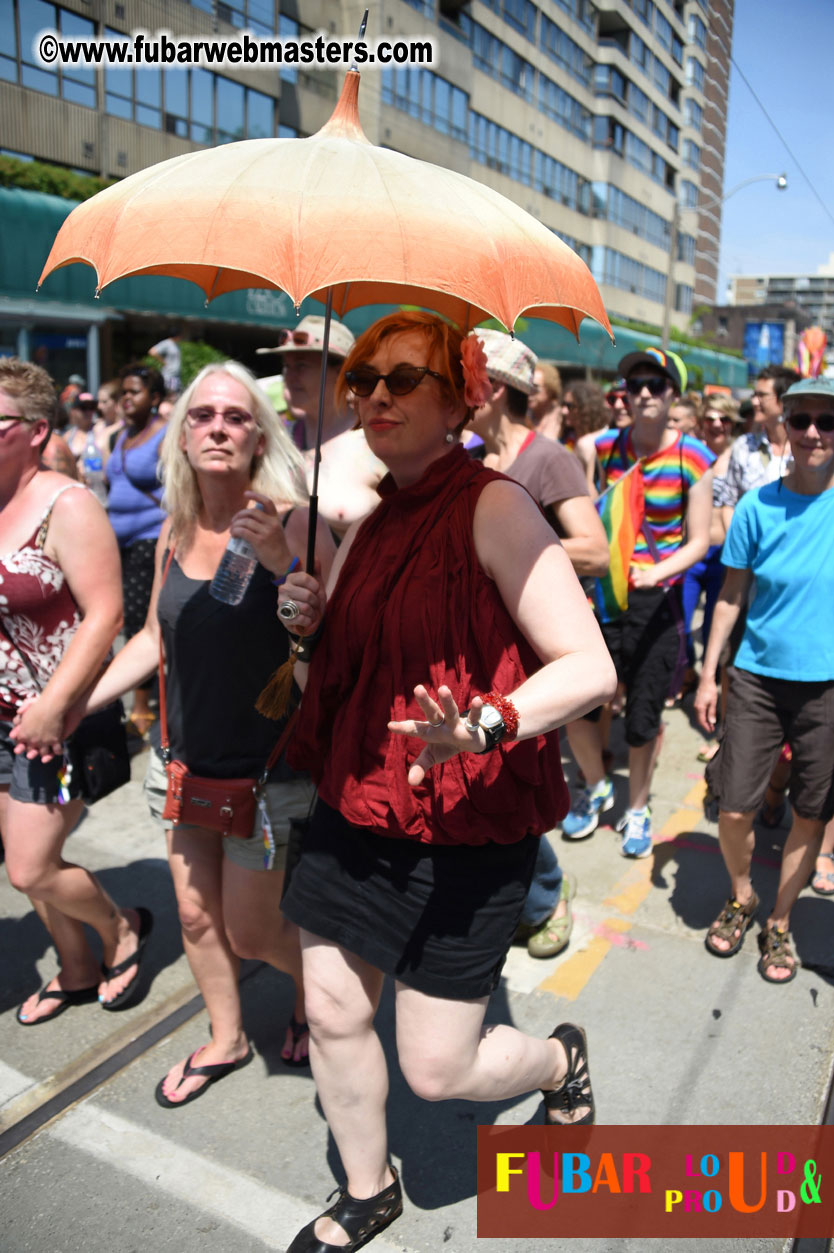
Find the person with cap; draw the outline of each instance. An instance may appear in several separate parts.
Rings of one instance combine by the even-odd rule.
[[[562,384],[560,372],[553,362],[538,360],[534,371],[534,389],[528,400],[527,415],[532,428],[539,434],[555,441],[560,440],[562,425],[562,413],[561,406]]]
[[[770,983],[792,981],[799,963],[791,948],[790,912],[813,867],[825,824],[834,816],[834,640],[830,627],[831,606],[834,601],[834,381],[811,377],[793,384],[783,395],[785,426],[792,459],[788,474],[745,494],[735,511],[722,552],[726,575],[715,610],[695,706],[700,723],[708,732],[715,728],[717,699],[716,672],[720,655],[749,596],[745,629],[731,673],[725,723],[719,751],[707,768],[708,783],[719,800],[719,838],[732,893],[706,935],[706,947],[714,955],[726,959],[739,951],[760,904],[751,879],[754,818],[785,739],[791,744],[791,796],[794,820],[783,850],[776,902],[759,936],[759,974]]]
[[[633,423],[629,428],[599,432],[594,441],[603,490],[614,485],[639,463],[642,474],[643,521],[635,537],[630,562],[627,609],[612,620],[603,623],[604,637],[626,691],[625,736],[629,749],[629,805],[618,827],[622,832],[621,853],[627,857],[648,857],[652,850],[650,786],[657,755],[665,698],[675,689],[684,657],[681,585],[684,572],[707,552],[712,501],[712,453],[698,440],[668,427],[668,413],[682,387],[680,369],[671,355],[654,348],[626,355],[617,367],[625,380]],[[604,769],[599,710],[567,726],[570,747],[587,781],[563,823],[563,835],[576,840],[594,833],[601,814],[614,806],[614,788]]]
[[[538,503],[580,576],[601,576],[608,568],[609,555],[606,534],[588,493],[581,467],[574,456],[556,440],[539,435],[526,421],[528,398],[534,394],[537,356],[521,341],[495,329],[479,329],[477,333],[484,347],[492,396],[474,415],[471,426],[483,440],[487,451],[485,464],[522,484]],[[540,840],[534,873],[515,938],[526,943],[531,956],[543,958],[555,956],[568,945],[572,928],[571,902],[577,887],[570,876],[564,876],[553,848],[546,836]]]
[[[326,364],[321,462],[319,467],[318,512],[328,523],[338,543],[351,524],[369,513],[377,504],[376,488],[386,469],[370,451],[363,432],[355,429],[356,419],[350,407],[336,400],[336,385],[342,363],[354,345],[354,336],[344,324],[331,318]],[[285,400],[294,423],[292,433],[295,444],[307,454],[308,486],[312,486],[314,453],[318,421],[325,318],[311,315],[302,319],[295,328],[282,331],[279,345],[273,349],[260,349],[259,353],[276,353],[282,357]]]

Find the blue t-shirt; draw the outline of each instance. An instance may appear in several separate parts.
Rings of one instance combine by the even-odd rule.
[[[754,593],[748,612],[745,632],[735,660],[737,667],[765,676],[803,682],[834,681],[834,632],[830,629],[834,601],[834,488],[815,496],[797,494],[778,482],[747,492],[736,507],[721,558],[726,567],[751,570],[755,577]]]

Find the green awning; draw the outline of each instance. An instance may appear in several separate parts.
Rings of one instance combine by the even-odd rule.
[[[198,317],[207,321],[272,326],[290,324],[296,319],[292,301],[282,292],[254,289],[223,295],[207,305],[203,294],[195,285],[184,280],[155,276],[125,278],[109,285],[97,301],[95,297],[95,273],[89,265],[77,264],[58,270],[46,279],[39,294],[41,299],[76,307],[81,317],[86,306],[99,319],[103,308],[121,312],[137,312],[172,318]],[[12,188],[0,188],[0,290],[5,297],[30,299],[35,295],[38,279],[60,226],[77,203],[49,195]]]

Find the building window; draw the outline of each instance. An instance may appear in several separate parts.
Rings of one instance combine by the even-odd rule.
[[[692,13],[689,17],[688,32],[689,42],[694,44],[700,48],[706,51],[707,41],[707,29],[705,24],[697,14]]]
[[[469,111],[470,152],[473,159],[527,186],[531,185],[533,150],[532,146],[507,130],[479,114]]]
[[[687,315],[691,314],[693,305],[693,288],[687,285],[678,283],[676,284],[675,305],[676,311]]]
[[[666,52],[671,52],[673,30],[671,24],[662,12],[658,8],[655,11],[655,19],[654,28],[656,41]]]
[[[612,184],[598,182],[593,184],[593,212],[596,217],[610,222],[632,232],[636,236],[658,247],[668,250],[671,236],[671,227],[668,221]]]
[[[698,199],[698,187],[690,181],[685,179],[681,179],[679,185],[679,197],[681,205],[685,208],[696,208]]]
[[[513,92],[528,101],[532,101],[534,74],[533,66],[484,28],[474,21],[471,25],[471,40],[474,65],[482,72],[496,79]]]
[[[298,39],[300,32],[300,27],[297,21],[286,16],[282,13],[279,18],[279,27],[278,31],[280,39]],[[297,67],[292,66],[282,66],[280,70],[280,76],[283,81],[290,83],[297,83],[298,75]]]
[[[688,139],[683,143],[683,155],[684,163],[689,167],[696,170],[700,168],[701,154],[699,146],[692,141]]]
[[[187,139],[189,110],[188,103],[188,75],[181,70],[166,69],[163,73],[165,109],[165,121],[164,128],[166,132]]]
[[[560,8],[589,33],[593,35],[596,33],[596,15],[593,3],[589,0],[555,0],[556,5]]]
[[[77,66],[67,66],[60,69],[43,66],[36,60],[33,45],[36,35],[44,29],[56,30],[68,37],[92,38],[96,33],[93,21],[42,0],[0,0],[0,80],[8,81],[92,109],[97,107],[95,70]],[[18,47],[17,34],[19,22],[20,42]]]
[[[617,100],[624,105],[626,104],[626,81],[623,75],[613,66],[598,64],[595,69],[594,78],[594,88],[596,96],[610,96]]]
[[[189,1],[197,7],[239,29],[247,28],[260,35],[271,35],[275,33],[273,0],[216,0],[216,5],[209,0],[191,0]]]
[[[591,122],[592,116],[589,110],[567,92],[540,72],[539,77],[539,110],[588,143],[591,138]]]
[[[593,147],[606,149],[620,156],[624,155],[626,133],[622,125],[613,118],[604,116],[598,116],[593,118]]]
[[[382,101],[407,113],[444,134],[450,134],[453,138],[466,142],[468,133],[467,119],[469,102],[467,94],[431,71],[420,69],[384,69],[382,73]]]
[[[216,89],[217,144],[221,144],[235,141],[243,138],[245,133],[245,98],[244,89],[241,84],[225,78],[216,78]]]
[[[203,145],[221,144],[245,138],[263,138],[275,135],[275,98],[200,68],[160,70],[156,68],[116,69],[106,68],[105,73],[105,112]],[[120,32],[106,30],[108,38],[121,38]]]
[[[581,212],[588,213],[590,206],[590,185],[575,172],[540,150],[535,150],[533,178],[533,186],[535,190],[571,209]]]
[[[687,97],[684,101],[684,116],[687,125],[699,131],[702,129],[703,110],[699,103],[691,97]]]
[[[549,228],[566,244],[576,252],[577,254],[585,263],[590,269],[592,251],[590,245],[585,244],[568,235],[558,232],[553,228]]]
[[[628,291],[659,304],[664,303],[666,287],[666,275],[608,247],[596,246],[592,250],[591,270],[596,281]]]
[[[629,58],[632,63],[637,66],[645,72],[648,72],[651,55],[645,42],[638,36],[632,32],[630,36],[629,47]]]
[[[523,34],[531,42],[535,41],[535,31],[537,8],[530,0],[503,0],[503,8],[502,15],[505,21]]]
[[[633,83],[629,83],[628,88],[628,107],[631,114],[638,120],[648,125],[651,114],[651,106],[649,98],[644,92]]]
[[[677,260],[692,265],[695,263],[696,240],[693,236],[682,233],[678,235]]]
[[[551,20],[542,13],[540,29],[540,40],[541,46],[547,55],[566,70],[583,85],[590,86],[591,80],[591,63],[589,58],[581,47],[572,40]]]
[[[703,92],[705,81],[705,71],[703,66],[695,57],[688,57],[686,65],[686,80],[688,84],[695,87],[698,91]]]

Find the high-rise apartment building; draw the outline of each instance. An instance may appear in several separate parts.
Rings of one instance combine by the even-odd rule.
[[[819,266],[815,274],[797,275],[731,276],[729,284],[729,304],[734,305],[761,305],[775,303],[794,306],[813,324],[821,326],[825,331],[830,345],[834,343],[834,253],[830,253],[828,262]]]
[[[464,172],[520,203],[574,247],[590,265],[610,313],[660,326],[666,297],[675,196],[681,204],[672,291],[672,325],[686,327],[695,301],[714,299],[733,0],[383,0],[371,4],[368,36],[432,36],[440,57],[434,65],[364,70],[359,111],[370,140]],[[329,116],[341,83],[342,71],[292,68],[253,71],[242,66],[49,69],[38,63],[31,49],[34,36],[47,27],[72,35],[114,35],[165,29],[176,35],[230,35],[244,27],[260,35],[294,36],[317,31],[356,36],[364,0],[95,0],[0,0],[0,150],[115,178],[199,146],[255,136],[312,134]]]

